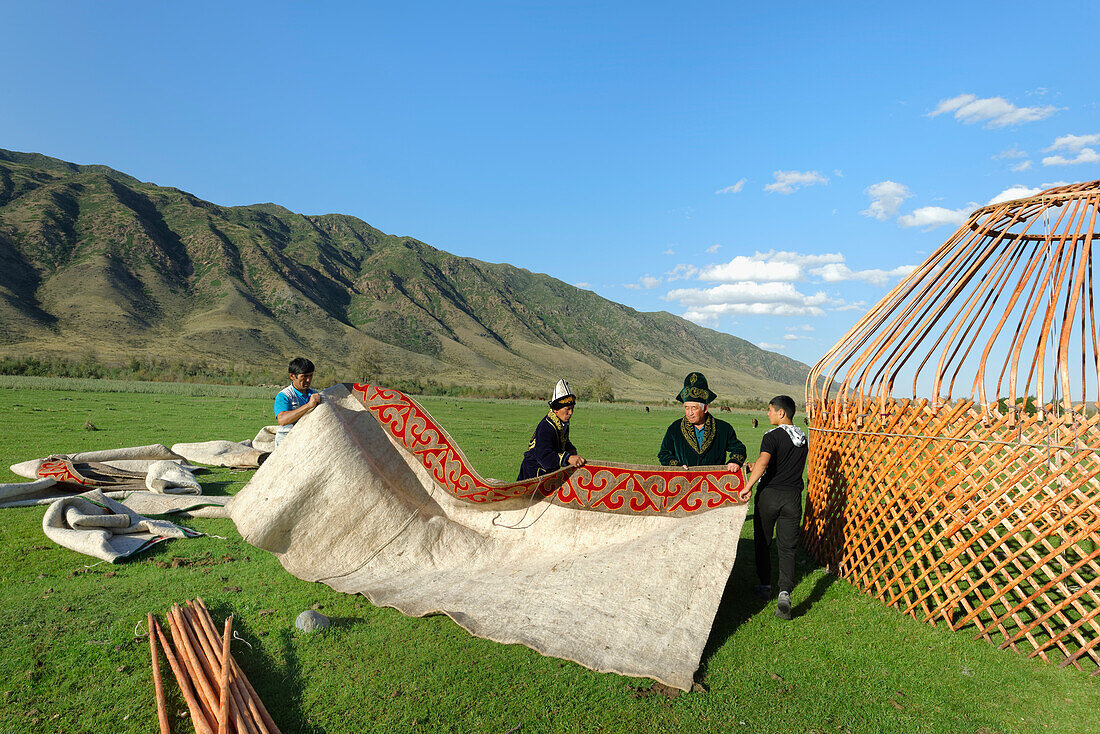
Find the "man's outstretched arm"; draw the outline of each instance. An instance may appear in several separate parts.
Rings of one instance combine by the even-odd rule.
[[[322,396],[316,392],[311,394],[306,404],[299,408],[295,409],[282,411],[276,414],[276,420],[279,425],[283,426],[295,423],[322,402]]]

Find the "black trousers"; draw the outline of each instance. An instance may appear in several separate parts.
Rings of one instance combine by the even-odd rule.
[[[778,591],[793,591],[796,552],[802,516],[801,493],[791,490],[765,490],[756,493],[754,519],[754,539],[756,568],[759,582],[764,585],[771,585],[771,560],[770,551],[773,541],[777,546],[779,571]]]

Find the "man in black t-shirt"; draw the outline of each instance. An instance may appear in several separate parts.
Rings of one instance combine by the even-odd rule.
[[[791,619],[791,594],[793,590],[795,558],[802,515],[801,497],[804,485],[802,477],[808,452],[806,433],[792,424],[796,406],[790,396],[777,396],[770,401],[767,416],[773,427],[762,438],[759,459],[753,464],[746,485],[750,489],[759,479],[759,486],[756,493],[754,519],[754,539],[757,573],[760,583],[753,590],[761,597],[770,598],[771,561],[770,550],[774,531],[779,563],[779,591],[776,614],[781,619]]]

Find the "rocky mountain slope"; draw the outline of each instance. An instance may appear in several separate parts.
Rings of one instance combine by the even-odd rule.
[[[142,182],[104,166],[80,166],[44,156],[0,150],[0,352],[12,355],[78,355],[93,351],[105,362],[141,355],[232,365],[283,364],[296,353],[353,370],[363,364],[391,375],[428,376],[442,383],[550,385],[563,374],[577,385],[603,373],[619,396],[656,400],[675,394],[686,371],[702,368],[722,397],[768,396],[782,390],[800,397],[808,368],[801,363],[664,312],[642,313],[542,274],[453,255],[411,238],[386,235],[354,217],[336,214],[302,216],[274,204],[224,208],[177,189]]]

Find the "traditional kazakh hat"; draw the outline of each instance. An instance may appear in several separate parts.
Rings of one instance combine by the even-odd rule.
[[[689,402],[695,402],[708,404],[718,397],[718,396],[709,389],[705,376],[699,372],[692,372],[687,375],[684,380],[684,386],[676,398],[680,403]]]
[[[560,379],[556,385],[551,399],[548,403],[552,409],[556,410],[566,406],[573,405],[576,403],[576,398],[570,389],[569,385],[564,379]]]

